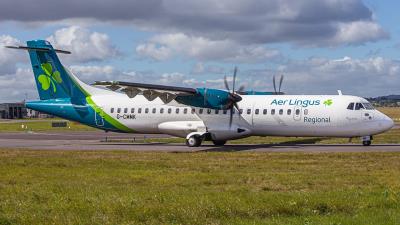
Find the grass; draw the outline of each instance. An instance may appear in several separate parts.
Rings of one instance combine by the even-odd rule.
[[[59,120],[49,120],[45,119],[47,120],[24,121],[18,122],[20,121],[15,120],[10,122],[1,122],[0,125],[0,132],[25,132],[29,131],[42,132],[54,131],[57,132],[80,131],[93,131],[97,130],[97,129],[78,123],[68,121],[67,123],[67,127],[55,127],[57,128],[52,127],[52,122],[55,121],[61,121]]]
[[[220,153],[154,153],[99,151],[86,152],[66,151],[39,151],[7,150],[0,150],[0,224],[400,224],[400,153],[254,153],[242,152]]]
[[[399,118],[400,120],[400,107],[379,107],[381,108],[377,108],[377,109],[391,118],[395,120],[395,122],[399,123],[400,122]]]

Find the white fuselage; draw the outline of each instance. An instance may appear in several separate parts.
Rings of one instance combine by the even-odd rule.
[[[124,94],[114,93],[110,95],[102,95],[92,96],[93,100],[108,114],[137,133],[164,133],[185,138],[191,132],[208,132],[212,134],[214,139],[221,140],[235,139],[254,135],[259,136],[319,136],[342,137],[352,137],[372,135],[384,132],[393,126],[393,121],[387,116],[375,109],[347,109],[350,103],[369,103],[364,99],[356,96],[334,95],[242,95],[242,100],[238,104],[243,111],[240,115],[236,110],[230,127],[229,124],[230,112],[221,110],[194,108],[176,103],[164,104],[159,98],[149,101],[141,95],[131,99]]]

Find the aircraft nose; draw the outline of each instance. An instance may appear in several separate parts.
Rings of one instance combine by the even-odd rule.
[[[391,129],[394,125],[394,121],[389,117],[385,115],[383,122],[383,127],[387,130]]]

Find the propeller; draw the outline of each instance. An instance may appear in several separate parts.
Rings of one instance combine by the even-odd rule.
[[[239,87],[239,90],[237,91],[235,90],[236,80],[236,78],[238,69],[235,65],[232,83],[232,90],[230,90],[226,75],[224,78],[224,83],[225,87],[229,93],[228,100],[229,98],[229,101],[225,106],[224,108],[230,110],[229,127],[231,127],[233,119],[233,115],[235,107],[239,112],[239,107],[237,103],[238,102],[242,100],[241,96],[236,93],[243,91],[245,87],[243,85]]]
[[[278,91],[277,91],[276,87],[276,83],[275,74],[273,77],[273,82],[274,92],[276,95],[281,94],[281,88],[283,81],[284,77],[282,74],[280,77]]]

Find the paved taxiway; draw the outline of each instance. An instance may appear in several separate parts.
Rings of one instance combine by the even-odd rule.
[[[253,151],[284,152],[296,151],[305,152],[379,152],[383,151],[394,152],[400,152],[400,144],[382,145],[374,145],[366,147],[352,144],[336,145],[306,144],[270,145],[253,145],[249,144],[245,145],[228,145],[221,147],[217,147],[207,144],[197,148],[189,148],[183,144],[148,143],[144,144],[134,143],[127,143],[105,142],[106,139],[118,139],[143,140],[144,137],[149,138],[164,138],[168,135],[148,135],[122,134],[98,132],[67,132],[65,133],[0,133],[0,148],[22,149],[45,150],[118,150],[141,151],[185,152],[208,151]]]

